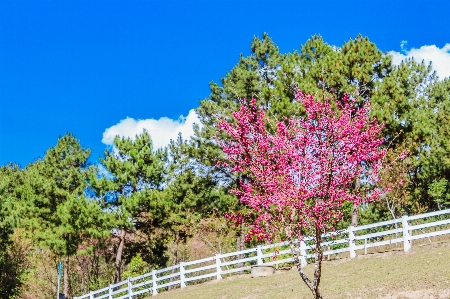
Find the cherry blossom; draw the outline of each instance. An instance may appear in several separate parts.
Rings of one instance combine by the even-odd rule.
[[[219,142],[227,158],[224,164],[242,177],[240,187],[232,191],[248,209],[249,214],[229,216],[235,220],[245,221],[249,226],[247,240],[255,237],[259,240],[289,240],[299,274],[317,298],[322,298],[318,289],[321,271],[322,249],[319,245],[315,247],[316,268],[313,282],[302,272],[294,243],[295,239],[302,239],[306,236],[314,236],[316,244],[320,243],[322,234],[328,231],[333,231],[343,216],[343,205],[349,202],[356,205],[378,199],[386,191],[375,188],[385,151],[381,148],[383,141],[381,134],[382,126],[374,119],[370,120],[368,114],[370,103],[359,109],[348,95],[339,100],[317,100],[311,95],[305,95],[298,91],[295,100],[301,101],[307,114],[302,118],[285,119],[274,123],[266,116],[264,109],[259,108],[255,99],[242,101],[240,109],[233,113],[234,120],[222,120],[218,128],[228,135],[229,139]],[[366,187],[355,190],[354,185],[357,178],[362,178]]]

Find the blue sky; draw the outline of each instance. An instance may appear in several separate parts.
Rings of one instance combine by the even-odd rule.
[[[267,31],[283,53],[298,49],[311,35],[320,34],[328,44],[339,45],[360,33],[370,38],[383,51],[391,51],[399,59],[410,54],[438,61],[443,75],[450,67],[450,44],[449,1],[250,1],[246,0],[164,1],[76,1],[0,0],[0,165],[15,161],[23,166],[44,155],[46,149],[56,144],[58,137],[70,131],[80,139],[82,145],[92,149],[91,161],[96,163],[114,134],[131,135],[145,127],[153,128],[157,144],[164,144],[178,130],[187,135],[196,117],[192,110],[209,94],[208,82],[217,81],[238,62],[239,54],[249,55],[251,39]],[[402,52],[401,41],[407,41]]]

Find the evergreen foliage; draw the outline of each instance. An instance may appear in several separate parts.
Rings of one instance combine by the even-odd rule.
[[[246,214],[249,210],[230,191],[249,181],[247,172],[233,173],[224,163],[225,157],[219,145],[230,143],[231,137],[218,129],[218,119],[237,124],[231,113],[238,109],[242,100],[254,98],[255,104],[270,120],[263,124],[270,134],[277,132],[276,122],[287,124],[289,119],[306,117],[306,109],[295,98],[297,89],[325,103],[326,99],[343,99],[347,94],[359,110],[370,102],[369,115],[383,125],[384,147],[387,153],[383,162],[392,165],[380,172],[379,185],[392,191],[376,203],[364,203],[358,207],[347,204],[342,205],[344,217],[337,227],[346,227],[356,219],[361,224],[450,207],[450,78],[440,80],[432,70],[432,66],[409,59],[395,66],[390,55],[381,51],[366,37],[359,35],[338,46],[327,44],[321,36],[314,35],[297,50],[282,54],[268,34],[264,33],[261,38],[254,37],[250,45],[251,55],[240,55],[236,65],[218,82],[210,82],[210,95],[195,109],[202,124],[194,127],[195,134],[189,141],[180,137],[172,141],[166,149],[154,150],[149,132],[145,131],[134,138],[115,138],[113,147],[106,150],[98,168],[88,163],[90,150],[82,147],[76,137],[70,133],[59,138],[57,144],[47,150],[44,156],[23,168],[12,164],[0,167],[0,298],[15,298],[27,291],[26,284],[39,290],[23,296],[54,293],[54,263],[64,259],[64,291],[67,295],[89,291],[120,280],[125,276],[140,272],[145,268],[165,267],[168,262],[175,264],[196,254],[189,246],[201,240],[208,249],[218,252],[225,248],[244,249],[244,236],[249,228],[238,220],[235,226],[222,222],[227,212]],[[364,173],[352,182],[351,186],[357,193],[364,182]],[[337,110],[340,102],[333,100],[332,109]]]
[[[105,171],[99,178],[92,177],[92,186],[101,201],[103,208],[109,210],[113,223],[111,227],[115,236],[120,240],[116,252],[116,271],[114,281],[117,282],[121,280],[122,258],[126,243],[134,242],[139,244],[139,250],[147,248],[145,259],[149,263],[156,266],[163,264],[161,259],[163,246],[159,230],[165,218],[164,199],[161,193],[164,187],[166,175],[167,152],[163,150],[154,151],[150,136],[146,130],[141,135],[137,135],[135,139],[115,137],[113,149],[105,151],[101,164]]]
[[[192,156],[193,147],[179,135],[176,141],[172,140],[169,145],[169,167],[167,184],[164,194],[164,198],[166,214],[164,220],[165,226],[170,233],[169,238],[171,244],[172,258],[172,263],[176,264],[180,261],[179,254],[179,246],[185,243],[187,238],[192,237],[197,230],[201,219],[210,217],[212,212],[218,210],[224,212],[228,209],[227,204],[233,197],[220,188],[205,166],[198,163]]]
[[[87,163],[90,151],[81,147],[79,141],[69,133],[58,139],[58,144],[48,150],[43,158],[27,166],[24,179],[24,184],[18,188],[21,204],[25,217],[22,217],[20,225],[32,233],[31,237],[41,246],[48,248],[57,256],[64,259],[64,292],[66,297],[70,296],[69,276],[69,258],[77,253],[78,248],[86,237],[102,238],[105,234],[103,227],[105,220],[103,212],[97,202],[86,197],[85,191],[88,186],[88,179],[93,170]]]
[[[21,182],[21,169],[16,165],[11,164],[0,167],[0,298],[15,298],[21,295],[21,288],[24,282],[24,276],[26,269],[26,255],[21,253],[17,246],[11,238],[16,221],[15,217],[14,204],[16,204],[16,199],[15,189]]]

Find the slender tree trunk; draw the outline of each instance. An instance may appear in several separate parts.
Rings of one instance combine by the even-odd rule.
[[[322,264],[323,254],[322,249],[320,245],[321,237],[321,231],[317,232],[315,237],[316,239],[316,248],[314,278],[312,282],[303,270],[297,249],[292,238],[288,239],[294,262],[296,266],[298,272],[300,276],[312,293],[315,299],[324,299],[320,293],[319,288],[321,277]]]
[[[173,250],[172,251],[173,257],[172,266],[174,266],[178,264],[179,262],[179,238],[180,240],[179,235],[177,231],[175,234],[175,245]],[[169,290],[175,289],[175,287],[176,286],[172,285],[168,287],[168,291]],[[176,280],[177,279],[176,277],[172,277],[171,279],[170,277],[170,282],[172,282]],[[176,273],[176,269],[174,269],[170,272],[173,274]]]
[[[309,289],[312,291],[313,295],[317,298],[314,293],[314,285],[312,281],[311,281],[303,270],[296,246],[293,241],[292,238],[289,238],[289,243],[294,262],[296,266],[298,272],[300,276]],[[320,298],[322,297],[317,297]]]
[[[67,256],[64,258],[63,277],[63,286],[65,299],[68,299],[70,295],[69,292],[70,292],[69,287],[69,279],[68,275],[69,261],[69,256]]]
[[[322,248],[320,244],[322,239],[322,233],[316,226],[316,234],[315,238],[316,238],[315,262],[314,281],[313,285],[312,292],[315,298],[316,299],[322,299],[322,297],[319,290],[319,287],[321,279],[321,273],[322,267],[323,253]]]
[[[116,256],[115,267],[115,272],[114,283],[118,283],[121,279],[121,266],[123,250],[125,245],[125,239],[126,233],[125,229],[123,229],[120,235],[120,241]]]
[[[175,240],[175,246],[173,252],[173,265],[177,265],[179,261],[179,255],[178,257],[179,249],[179,238],[178,233],[176,233]]]
[[[241,235],[240,250],[244,250],[245,244],[245,225],[243,222],[241,225]]]
[[[240,234],[237,238],[236,241],[236,247],[237,251],[239,251],[244,250],[245,234],[245,224],[243,223],[241,223],[241,229]],[[243,267],[244,264],[242,263],[238,263],[237,266],[239,268]],[[244,255],[240,254],[242,255],[238,255],[238,259],[243,259],[244,257]],[[239,271],[238,274],[243,274],[243,271]]]
[[[352,211],[351,225],[353,226],[357,226],[358,224],[358,205],[354,204]],[[357,192],[360,188],[360,179],[361,178],[357,177],[355,187],[355,191]]]
[[[351,225],[353,226],[357,226],[358,224],[358,205],[354,204],[352,211]]]
[[[389,201],[386,197],[386,202],[388,209],[390,212],[393,220],[396,220],[395,212],[395,208],[394,203],[391,205],[390,206]],[[398,225],[397,222],[393,225],[395,225],[395,229],[398,229]],[[395,243],[395,246],[398,247],[398,243]],[[398,233],[396,233],[396,238],[398,238]]]

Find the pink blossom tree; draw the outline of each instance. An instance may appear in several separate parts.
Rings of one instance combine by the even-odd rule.
[[[368,117],[369,103],[359,109],[348,96],[334,102],[328,99],[321,101],[317,100],[311,95],[303,95],[299,90],[295,99],[302,102],[306,112],[305,117],[276,122],[276,127],[265,115],[265,111],[257,106],[256,100],[243,101],[239,111],[233,112],[234,120],[222,120],[218,127],[230,137],[226,142],[221,142],[221,146],[227,157],[226,166],[243,177],[239,190],[232,190],[248,208],[249,214],[231,215],[246,223],[249,227],[248,240],[253,237],[271,242],[277,240],[285,240],[289,242],[295,264],[302,279],[312,292],[315,298],[322,298],[319,289],[321,274],[323,251],[320,245],[323,233],[335,230],[338,223],[343,217],[343,205],[348,202],[358,205],[363,201],[370,202],[380,197],[384,193],[375,188],[382,159],[386,152],[381,147],[383,140],[380,134],[382,127]],[[301,240],[307,236],[312,236],[315,247],[315,265],[314,275],[311,280],[302,270],[299,255],[296,249],[296,240]],[[366,188],[353,189],[355,180],[362,177]]]

